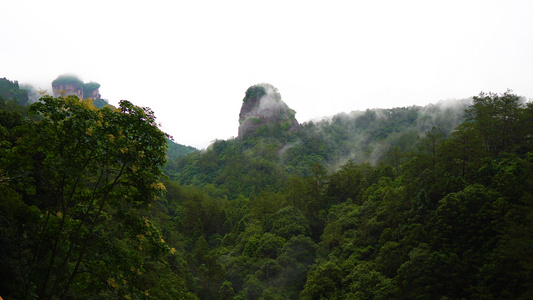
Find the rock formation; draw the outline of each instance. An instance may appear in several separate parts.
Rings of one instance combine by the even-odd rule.
[[[100,84],[94,82],[84,83],[76,77],[71,75],[61,75],[56,79],[52,82],[52,86],[54,97],[74,95],[80,99],[84,99],[88,98],[94,101],[101,99],[99,91]]]
[[[295,111],[291,109],[281,100],[281,96],[276,88],[269,84],[264,83],[252,86],[247,90],[239,116],[239,124],[238,134],[239,138],[244,138],[250,136],[263,126],[279,126],[280,131],[288,132],[295,131],[298,127],[298,123],[295,117]]]

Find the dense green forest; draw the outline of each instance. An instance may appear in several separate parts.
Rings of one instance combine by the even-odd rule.
[[[180,157],[185,156],[188,154],[193,153],[198,151],[198,149],[194,148],[194,147],[182,145],[175,142],[171,139],[167,139],[167,151],[166,149],[167,160],[174,160]]]
[[[12,81],[5,78],[0,78],[0,99],[20,105],[25,107],[28,103],[28,91],[19,87],[18,81]]]
[[[5,99],[0,100],[0,293],[4,299],[106,299],[111,298],[134,299],[529,299],[533,297],[533,105],[509,91],[502,94],[482,94],[456,104],[369,110],[337,115],[324,121],[303,123],[293,132],[273,123],[244,137],[214,142],[207,150],[168,155],[168,136],[157,128],[153,111],[123,101],[118,108],[108,107],[99,109],[75,97],[57,98],[47,96],[26,108]]]

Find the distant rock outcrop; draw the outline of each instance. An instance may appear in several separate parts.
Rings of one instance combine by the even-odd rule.
[[[107,100],[101,98],[99,91],[100,84],[93,82],[84,83],[79,79],[75,76],[71,75],[61,75],[52,82],[52,86],[54,97],[63,97],[72,95],[76,96],[80,99],[92,99],[94,107],[102,108],[109,104],[108,103]]]
[[[75,76],[69,75],[61,75],[56,79],[52,82],[52,86],[54,97],[74,95],[80,99],[84,99],[88,98],[94,101],[102,99],[99,90],[100,84],[94,82],[84,83],[79,79]]]
[[[244,138],[252,134],[264,126],[278,126],[281,131],[287,132],[296,131],[298,127],[298,122],[295,117],[295,111],[291,109],[281,100],[281,96],[276,88],[272,85],[263,83],[249,87],[246,92],[239,116],[239,124],[238,134],[239,138]]]

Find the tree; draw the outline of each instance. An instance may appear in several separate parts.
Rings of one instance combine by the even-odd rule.
[[[282,268],[280,276],[280,285],[288,290],[296,293],[297,292],[303,289],[306,280],[306,276],[309,268],[314,262],[316,249],[317,247],[310,237],[299,235],[293,237],[284,244],[280,254],[277,259]]]
[[[308,166],[309,168],[310,176],[306,178],[306,182],[309,200],[307,204],[306,210],[308,214],[307,218],[308,218],[312,234],[315,239],[319,237],[324,225],[324,213],[326,206],[324,192],[326,185],[327,176],[326,175],[326,169],[317,160]]]
[[[337,202],[343,202],[349,199],[356,201],[362,190],[363,191],[367,188],[367,184],[363,168],[355,164],[354,160],[350,158],[347,163],[341,166],[339,170],[330,176],[327,189],[327,193],[330,198],[337,198]]]
[[[297,208],[302,212],[306,212],[305,197],[305,184],[303,179],[299,177],[289,177],[287,181],[287,185],[285,193],[286,195],[286,203]]]
[[[438,151],[440,143],[442,143],[444,136],[441,130],[435,127],[433,127],[430,131],[429,130],[421,140],[418,146],[419,150],[419,156],[425,160],[431,171],[431,183],[435,184],[437,176],[437,169]]]
[[[473,172],[479,168],[480,161],[486,154],[483,150],[483,143],[478,130],[477,131],[473,122],[464,122],[457,127],[445,144],[445,157],[448,158],[444,161],[449,165],[449,172],[459,175],[465,180]],[[460,172],[453,172],[458,167]]]
[[[488,152],[494,154],[501,151],[508,151],[512,149],[515,143],[519,142],[518,118],[521,105],[519,96],[511,93],[513,92],[509,90],[501,95],[493,93],[480,93],[480,95],[473,98],[473,104],[467,111],[467,119],[475,122],[477,127],[484,139]]]
[[[308,273],[308,278],[303,291],[301,293],[301,299],[331,299],[339,293],[339,288],[341,285],[344,274],[340,267],[335,262],[327,261],[317,266],[315,270],[313,270]]]
[[[294,236],[302,235],[309,236],[310,232],[309,226],[305,217],[301,211],[296,208],[292,206],[288,206],[281,209],[272,216],[272,223],[271,227],[270,232],[278,235],[288,240],[289,239]]]
[[[533,134],[532,130],[533,126],[533,103],[529,101],[521,111],[519,115],[519,133],[520,137],[519,144],[519,149],[518,147],[520,153],[526,153],[529,151],[533,151]]]
[[[219,293],[220,299],[231,299],[235,295],[232,283],[229,281],[224,281],[221,286],[219,290]]]
[[[142,224],[149,221],[137,211],[149,206],[158,194],[163,193],[164,187],[159,181],[162,175],[161,168],[165,162],[166,134],[157,128],[153,112],[148,108],[137,107],[127,101],[121,101],[118,109],[106,108],[99,110],[86,101],[80,101],[77,97],[57,98],[46,96],[29,107],[31,112],[42,115],[43,120],[19,126],[17,130],[21,133],[16,144],[1,150],[12,159],[0,161],[0,169],[7,184],[21,196],[26,209],[34,212],[32,222],[22,221],[11,226],[19,226],[18,234],[21,241],[17,256],[20,261],[20,274],[12,274],[23,282],[25,288],[24,295],[12,295],[19,298],[68,298],[71,287],[85,284],[76,281],[80,274],[89,272],[88,254],[97,244],[99,239],[117,219],[131,218]],[[165,252],[168,248],[155,230],[149,240],[149,251],[154,255]],[[140,236],[143,232],[123,232],[126,237]],[[124,226],[125,230],[143,228],[136,226]]]

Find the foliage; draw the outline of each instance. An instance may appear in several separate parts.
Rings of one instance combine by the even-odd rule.
[[[19,105],[26,106],[28,103],[28,92],[25,90],[20,88],[17,81],[11,81],[5,78],[0,78],[0,102],[8,101],[6,102],[12,101]]]
[[[186,146],[179,144],[176,143],[170,139],[167,139],[167,147],[166,154],[168,157],[168,161],[173,161],[190,153],[193,153],[198,151],[199,150],[195,148],[190,146]]]
[[[52,80],[52,85],[71,84],[79,86],[83,86],[83,81],[80,80],[77,76],[68,74],[58,76],[53,82]]]
[[[161,168],[165,162],[166,135],[156,127],[154,114],[149,109],[137,107],[123,100],[118,109],[105,108],[99,111],[88,102],[79,101],[76,97],[56,98],[46,96],[30,106],[30,111],[43,116],[39,122],[21,119],[2,123],[5,135],[2,144],[1,177],[8,196],[3,200],[14,205],[15,211],[7,205],[2,206],[2,224],[7,228],[2,236],[3,242],[17,247],[7,250],[6,256],[19,262],[2,280],[7,284],[6,294],[19,298],[41,298],[102,296],[122,296],[147,293],[154,285],[136,278],[141,274],[150,271],[149,266],[154,266],[154,271],[164,276],[161,270],[168,269],[168,264],[157,263],[169,250],[159,230],[154,227],[143,212],[165,188],[158,180],[162,175]]]
[[[93,100],[93,105],[98,108],[103,108],[109,105],[110,104],[106,101],[108,100],[102,99],[97,99]]]
[[[274,99],[277,101],[281,101],[281,97],[278,91],[275,87],[270,84],[266,83],[260,83],[262,84],[257,84],[250,87],[249,87],[245,93],[245,97],[242,102],[246,102],[250,99],[255,98],[260,98],[268,94],[272,94]]]
[[[245,94],[245,99],[254,98],[259,98],[267,94],[264,87],[260,85],[256,85],[249,88],[248,89]]]
[[[47,98],[30,110],[42,112],[42,121],[33,120],[3,105],[0,132],[0,223],[0,275],[0,293],[15,298],[27,297],[61,295],[54,292],[68,287],[68,274],[75,274],[77,258],[82,257],[68,294],[72,298],[247,299],[527,299],[532,297],[533,190],[532,105],[509,92],[502,94],[480,94],[469,107],[413,107],[339,114],[328,121],[302,124],[296,132],[286,134],[274,127],[266,128],[247,139],[219,140],[202,152],[195,151],[168,162],[165,167],[168,178],[159,183],[160,169],[164,161],[165,135],[152,125],[153,113],[123,102],[120,112],[107,108],[99,110],[80,100]],[[117,180],[125,185],[111,186],[123,166],[125,174]],[[154,197],[165,186],[166,194]],[[47,276],[50,283],[43,289]]]
[[[100,88],[100,84],[99,84],[95,82],[87,82],[89,83],[84,83],[83,86],[84,95],[88,95],[92,93],[94,91]]]

